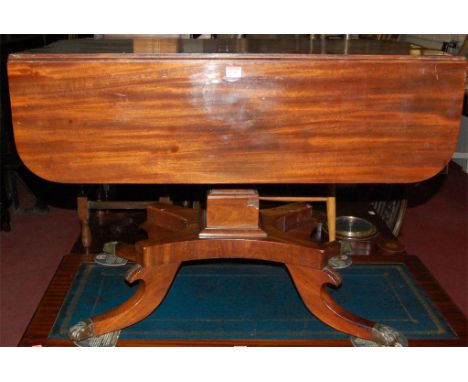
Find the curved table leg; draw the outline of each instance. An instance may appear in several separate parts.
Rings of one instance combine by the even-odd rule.
[[[140,321],[149,315],[159,306],[169,289],[181,263],[170,263],[147,268],[137,265],[130,269],[125,279],[131,284],[139,279],[140,283],[138,289],[130,299],[113,309],[102,314],[93,317],[85,321],[81,321],[69,329],[69,338],[75,341],[81,341],[88,338],[97,336],[124,328]]]
[[[322,270],[313,269],[307,267],[285,264],[288,269],[300,295],[308,309],[318,318],[323,322],[337,330],[365,340],[371,341],[375,343],[379,346],[404,346],[407,340],[397,331],[387,326],[376,323],[358,316],[346,310],[337,304],[326,289],[326,284],[331,284],[338,287],[341,283],[341,276],[336,272],[326,267]]]
[[[369,340],[384,346],[397,346],[403,344],[401,335],[396,331],[388,327],[360,317],[349,312],[338,305],[327,291],[326,284],[341,285],[341,278],[338,273],[324,266],[329,256],[337,250],[336,243],[323,247],[306,240],[292,238],[287,234],[288,229],[309,221],[311,217],[311,209],[306,205],[296,205],[276,209],[262,214],[264,232],[268,232],[268,238],[258,238],[247,235],[241,236],[234,226],[235,237],[229,237],[230,226],[225,227],[227,237],[213,238],[198,238],[199,228],[198,211],[193,219],[183,220],[183,216],[179,219],[180,211],[174,211],[166,215],[164,207],[159,214],[158,206],[153,208],[153,215],[163,216],[157,224],[169,233],[163,238],[153,239],[137,243],[135,247],[122,245],[117,248],[117,254],[128,259],[136,260],[139,264],[130,270],[126,278],[129,283],[140,280],[139,288],[131,298],[121,305],[107,312],[78,323],[70,329],[69,335],[72,340],[79,341],[125,328],[145,318],[158,307],[167,293],[181,263],[190,260],[194,261],[209,259],[234,258],[253,259],[284,263],[288,269],[295,284],[307,308],[322,321],[335,329],[365,340]]]

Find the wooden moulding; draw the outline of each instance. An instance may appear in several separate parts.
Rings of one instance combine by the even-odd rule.
[[[208,194],[207,200],[206,227],[200,232],[199,237],[204,239],[213,238],[266,238],[268,234],[259,228],[259,196],[257,191],[252,189],[242,190],[243,189],[236,190],[232,189],[226,190],[219,189],[215,190],[211,190]]]

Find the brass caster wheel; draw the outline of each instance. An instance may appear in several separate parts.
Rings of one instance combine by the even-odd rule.
[[[351,337],[351,341],[355,347],[408,347],[408,342],[405,336],[400,332],[388,326],[380,324],[376,324],[372,330],[372,340],[366,340],[359,338],[355,337]]]
[[[85,321],[81,321],[76,324],[70,328],[68,333],[69,337],[77,346],[82,347],[114,347],[118,341],[121,331],[119,330],[107,333],[100,336],[94,336],[93,331],[93,323],[90,319]]]
[[[329,258],[328,262],[328,266],[331,268],[336,269],[343,269],[348,267],[352,265],[352,260],[350,256],[343,254]]]
[[[69,329],[68,334],[69,338],[73,341],[81,341],[94,336],[93,323],[90,319],[89,319],[85,321],[81,321],[76,324]]]

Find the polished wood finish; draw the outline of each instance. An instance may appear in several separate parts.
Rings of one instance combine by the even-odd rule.
[[[335,329],[368,340],[376,340],[376,323],[355,315],[337,305],[325,288],[328,283],[338,287],[341,283],[341,276],[327,266],[328,259],[339,254],[338,242],[317,243],[305,238],[300,238],[290,235],[289,231],[304,227],[310,230],[316,223],[311,205],[306,203],[295,203],[259,211],[259,196],[255,190],[212,190],[208,195],[207,209],[206,213],[198,209],[186,208],[171,204],[156,203],[147,207],[147,220],[142,227],[147,231],[148,239],[140,241],[133,245],[117,245],[116,255],[137,262],[125,278],[131,283],[139,280],[139,288],[131,298],[116,308],[89,319],[81,332],[71,334],[76,340],[97,336],[127,327],[145,318],[159,305],[166,294],[181,264],[187,261],[240,258],[283,263],[289,271],[299,293],[310,312]]]
[[[76,183],[206,183],[211,184],[416,182],[432,176],[450,160],[457,139],[464,88],[466,62],[464,58],[413,52],[405,47],[367,51],[359,44],[345,42],[342,52],[329,53],[324,45],[296,43],[234,41],[230,44],[187,44],[180,40],[156,41],[154,45],[131,43],[132,54],[109,50],[113,43],[83,42],[67,51],[58,47],[11,56],[8,65],[16,145],[23,160],[37,175],[53,181]],[[140,281],[140,287],[133,297],[117,308],[93,318],[69,334],[78,340],[124,328],[146,317],[161,302],[182,262],[209,259],[241,258],[285,263],[307,308],[327,324],[348,334],[393,345],[378,332],[376,323],[356,316],[338,306],[324,288],[326,284],[340,285],[340,275],[327,267],[328,258],[339,253],[337,242],[317,243],[290,235],[288,231],[312,223],[311,205],[298,203],[260,212],[258,196],[254,190],[215,190],[209,195],[206,212],[161,203],[149,206],[144,227],[149,239],[137,242],[133,248],[127,245],[116,249],[117,255],[136,260],[137,264],[127,277],[128,282]],[[82,210],[80,215],[84,234],[89,219]],[[327,211],[329,216],[337,214],[331,199]]]
[[[101,252],[105,243],[111,241],[117,241],[130,244],[132,253],[134,253],[133,244],[148,237],[141,228],[150,229],[145,223],[148,213],[144,210],[111,210],[104,210],[102,214],[95,210],[90,210],[89,226],[92,233],[92,240],[91,245],[87,250],[80,239],[75,242],[72,249],[73,253],[97,253]],[[330,241],[324,226],[327,221],[327,216],[322,204],[312,203],[311,210],[308,203],[296,203],[298,216],[292,216],[287,222],[283,219],[277,219],[275,224],[279,230],[278,235],[286,224],[288,236],[307,242],[313,241],[326,243]],[[373,208],[367,203],[338,200],[337,207],[337,216],[348,215],[356,216],[369,220],[379,231],[377,237],[373,238],[371,243],[359,246],[352,254],[357,255],[388,255],[393,253],[385,249],[389,242],[392,247],[397,245],[402,249],[397,253],[405,253],[404,247],[392,233],[385,223],[377,214],[371,215],[367,212]],[[186,216],[187,224],[192,224],[197,227],[204,211],[197,208],[192,209],[197,216]],[[277,205],[267,201],[261,201],[262,213],[262,220],[275,218],[267,218],[267,211],[277,211],[271,208]],[[155,231],[152,236],[167,234],[162,227],[157,225],[151,228]],[[158,210],[156,201],[147,209],[157,214]],[[149,219],[157,222],[160,218],[155,215],[156,218]],[[189,223],[192,219],[196,222]],[[381,246],[377,245],[377,240]],[[289,209],[291,213],[291,205]]]
[[[336,196],[320,197],[301,197],[279,196],[262,196],[258,199],[266,201],[292,202],[326,202],[327,213],[328,235],[329,241],[335,241],[336,237]]]
[[[338,330],[364,339],[376,341],[375,322],[357,316],[337,305],[325,288],[328,283],[338,287],[341,283],[341,276],[326,265],[329,258],[339,253],[339,245],[335,243],[319,244],[309,240],[299,239],[289,235],[288,231],[313,221],[312,205],[300,203],[259,211],[259,198],[256,190],[213,190],[208,194],[207,211],[203,215],[197,210],[171,205],[154,205],[148,208],[148,219],[144,226],[149,239],[135,243],[133,255],[130,245],[116,246],[116,255],[135,260],[137,264],[128,273],[126,278],[129,283],[139,281],[139,289],[130,299],[114,309],[89,319],[80,331],[71,328],[70,335],[76,341],[125,328],[147,317],[160,303],[168,291],[178,269],[183,262],[204,260],[240,258],[283,263],[289,271],[297,289],[309,311],[328,325]],[[263,236],[255,236],[247,231],[261,232]],[[209,227],[205,223],[214,224]],[[220,233],[212,232],[220,229]]]
[[[371,330],[375,326],[375,322],[365,319],[345,310],[336,303],[326,289],[326,285],[330,284],[337,287],[341,285],[341,278],[338,273],[330,269],[320,271],[306,267],[286,264],[287,268],[297,288],[300,295],[308,309],[315,314],[315,316],[328,325],[348,334],[365,339],[372,340]]]
[[[207,197],[207,206],[206,223],[207,227],[216,228],[222,228],[226,227],[233,228],[258,228],[259,220],[259,198],[257,190],[246,190],[241,189],[237,190],[210,190]]]
[[[257,190],[239,190],[211,190],[207,195],[206,226],[199,234],[199,238],[264,238],[268,235],[259,226],[259,196]]]
[[[32,346],[36,345],[49,346],[73,346],[72,340],[56,340],[48,339],[48,335],[55,321],[64,300],[69,290],[72,281],[80,264],[86,261],[93,261],[93,257],[88,255],[72,254],[64,257],[42,300],[35,313],[19,344],[21,346]],[[434,340],[409,340],[409,346],[468,346],[467,334],[468,323],[466,318],[441,288],[427,269],[417,257],[408,255],[404,256],[357,256],[352,259],[357,264],[386,264],[403,263],[408,266],[420,286],[441,312],[452,328],[458,334],[458,339]],[[230,346],[237,345],[260,346],[352,346],[348,339],[338,340],[252,340],[245,339],[239,340],[160,340],[128,340],[120,339],[116,346]]]
[[[122,329],[142,320],[152,313],[154,309],[158,307],[167,293],[179,267],[179,263],[170,263],[144,268],[137,265],[128,272],[126,279],[130,284],[139,280],[138,289],[132,297],[124,303],[113,309],[102,314],[93,317],[93,327],[94,333],[106,333],[110,331]]]
[[[92,237],[89,219],[92,210],[132,210],[147,209],[149,218],[141,227],[147,230],[152,230],[152,236],[161,235],[163,228],[157,224],[155,228],[150,222],[157,222],[162,219],[167,220],[171,216],[177,221],[184,225],[187,224],[189,217],[182,222],[179,215],[172,215],[168,212],[158,207],[160,205],[153,201],[97,201],[89,200],[87,197],[81,196],[77,198],[77,207],[78,215],[82,228],[81,242],[83,251],[89,254],[91,250]],[[327,207],[327,213],[326,218],[328,229],[327,241],[335,241],[335,237],[332,232],[335,232],[336,206],[336,198],[328,196],[326,197],[302,197],[280,196],[258,196],[258,201],[291,202],[325,202]],[[249,227],[242,228],[251,228],[242,232],[245,237],[266,237],[264,231],[251,229],[258,227],[258,205],[255,209],[256,215],[253,217]],[[219,235],[220,232],[225,232],[220,230],[219,224],[210,224],[215,227],[213,231],[218,233],[218,235],[211,236],[209,232],[210,223],[208,218],[207,226],[199,236],[207,238],[212,237],[219,237],[228,234],[227,236],[233,236],[233,231]],[[317,216],[310,220],[313,221],[312,226],[305,226],[302,220],[302,228],[305,232],[305,237],[308,239],[310,233],[316,225]],[[231,210],[225,211],[228,215],[239,213]],[[159,201],[168,204],[172,202],[163,198]],[[246,193],[246,190],[238,190],[239,193]],[[179,213],[187,210],[179,209]],[[237,234],[241,233],[238,226]],[[252,195],[247,194],[247,199]],[[178,205],[173,207],[178,210]],[[220,219],[225,219],[223,214]],[[255,190],[255,195],[259,194]],[[162,213],[164,217],[160,216]],[[109,239],[106,241],[113,241]]]
[[[16,145],[23,162],[36,174],[49,180],[66,183],[241,183],[366,183],[417,182],[435,174],[449,161],[457,140],[465,82],[466,60],[462,57],[453,57],[383,42],[367,45],[352,42],[347,49],[329,43],[322,47],[319,42],[269,41],[246,42],[246,47],[236,40],[232,44],[179,42],[177,53],[168,53],[161,42],[160,50],[136,52],[130,39],[124,51],[114,39],[103,42],[81,41],[78,46],[64,43],[55,48],[11,55],[8,62],[9,84]]]

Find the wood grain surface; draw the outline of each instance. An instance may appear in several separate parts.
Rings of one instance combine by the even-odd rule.
[[[34,173],[48,180],[65,183],[170,183],[174,184],[347,183],[382,183],[415,182],[433,176],[449,161],[457,141],[465,82],[466,61],[461,57],[394,55],[266,54],[116,54],[54,54],[45,52],[10,56],[8,67],[15,140],[21,158]]]

